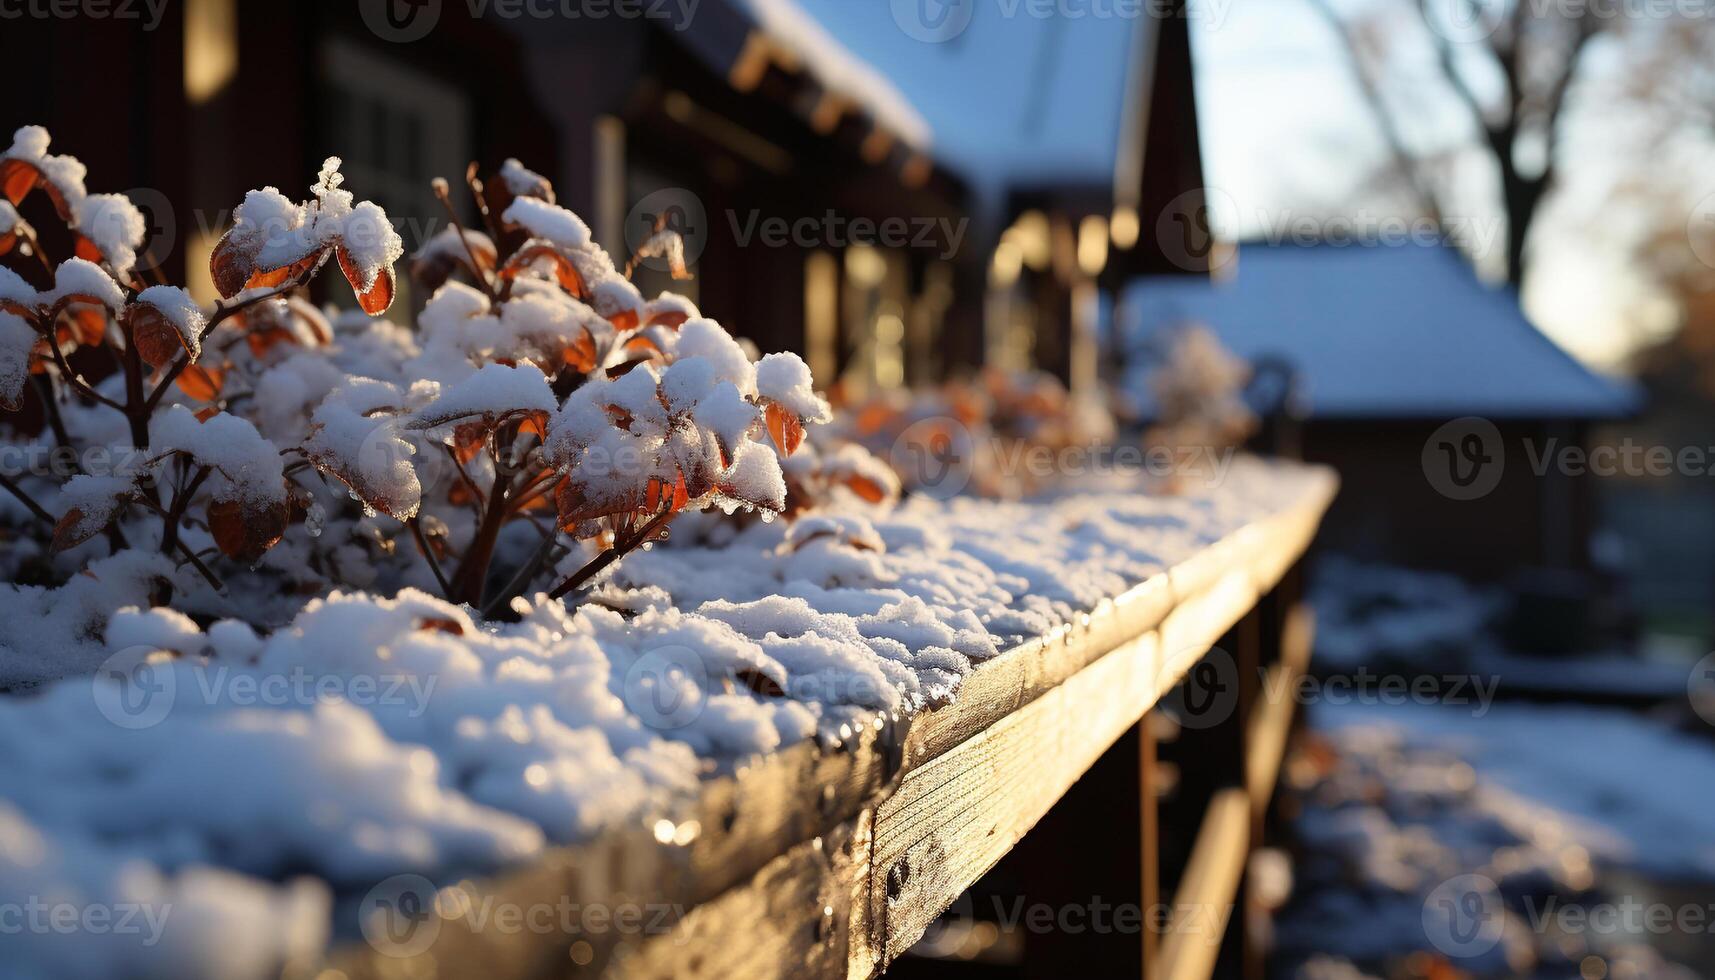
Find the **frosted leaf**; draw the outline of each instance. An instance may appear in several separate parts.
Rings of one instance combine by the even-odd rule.
[[[757,391],[760,397],[770,400],[796,415],[804,423],[824,423],[831,420],[832,414],[827,402],[815,393],[811,373],[804,361],[795,353],[783,352],[766,355],[755,367]]]
[[[126,277],[136,262],[136,250],[140,247],[147,233],[147,226],[144,216],[130,200],[121,194],[92,194],[73,205],[72,226],[95,245],[109,266],[122,278]]]
[[[86,541],[107,527],[136,490],[134,477],[84,474],[73,477],[62,487],[59,496],[60,518],[54,530],[53,547],[55,551],[61,551]]]
[[[533,365],[525,364],[514,367],[501,364],[488,364],[466,379],[443,390],[432,403],[416,412],[405,424],[406,429],[440,430],[455,424],[480,420],[485,430],[491,430],[507,420],[527,416],[543,419],[557,408],[553,394],[543,373]]]
[[[523,227],[532,237],[544,239],[563,248],[574,249],[591,245],[591,234],[587,224],[573,212],[536,197],[518,195],[502,214],[502,219],[506,224]]]
[[[21,407],[23,390],[29,378],[30,355],[40,338],[22,317],[0,310],[0,408],[11,411]]]
[[[405,520],[417,514],[421,504],[422,488],[411,461],[416,449],[399,434],[397,419],[385,414],[368,415],[401,403],[401,393],[392,386],[370,379],[357,378],[328,396],[312,415],[311,431],[303,446],[308,457],[320,469],[346,483],[354,498],[397,519]]]
[[[735,455],[732,464],[719,478],[719,491],[722,507],[730,510],[733,505],[778,512],[785,507],[785,486],[778,458],[768,447],[756,442],[744,442]]]
[[[61,263],[55,273],[55,285],[52,290],[41,294],[39,298],[41,305],[48,306],[74,297],[101,304],[116,312],[125,304],[125,297],[122,289],[107,272],[93,262],[73,257]]]
[[[144,360],[155,367],[168,363],[179,350],[185,351],[193,362],[201,355],[201,334],[206,324],[206,319],[201,309],[184,289],[162,285],[150,286],[138,294],[126,312],[135,341]]]

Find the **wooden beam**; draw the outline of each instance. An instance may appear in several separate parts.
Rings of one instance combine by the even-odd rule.
[[[1226,929],[1244,927],[1242,910],[1237,909],[1236,900],[1248,857],[1251,808],[1247,792],[1237,787],[1219,791],[1209,804],[1179,888],[1174,897],[1173,916],[1162,946],[1158,969],[1150,975],[1161,980],[1207,980],[1213,973]]]
[[[1296,707],[1295,686],[1308,668],[1314,633],[1314,614],[1307,605],[1298,604],[1288,611],[1282,636],[1281,659],[1269,671],[1264,683],[1263,696],[1249,720],[1246,783],[1253,807],[1259,818],[1271,801],[1291,730]]]

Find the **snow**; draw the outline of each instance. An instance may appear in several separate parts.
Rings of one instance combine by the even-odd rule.
[[[1388,976],[1388,966],[1425,952],[1447,955],[1462,974],[1486,977],[1578,975],[1580,959],[1591,952],[1605,959],[1614,975],[1689,979],[1694,974],[1664,960],[1644,932],[1600,927],[1569,936],[1531,922],[1561,906],[1597,913],[1652,891],[1638,872],[1669,882],[1706,882],[1712,872],[1711,777],[1715,775],[1715,754],[1704,739],[1685,736],[1656,721],[1624,711],[1505,704],[1477,718],[1469,711],[1438,705],[1392,706],[1317,704],[1311,714],[1319,779],[1304,788],[1305,807],[1295,827],[1301,856],[1296,895],[1276,924],[1282,958],[1305,963],[1296,976],[1362,976],[1350,960]],[[1427,916],[1437,908],[1437,891],[1487,879],[1497,906],[1495,943],[1436,949]]]
[[[804,423],[823,423],[831,420],[832,414],[827,402],[815,393],[810,369],[796,353],[783,352],[766,355],[755,367],[758,394],[763,398],[773,401],[800,418]]]
[[[147,226],[143,213],[122,194],[90,194],[73,205],[73,226],[96,246],[107,263],[120,278],[126,278],[136,263],[136,249],[140,247],[147,233]]]
[[[30,354],[40,339],[25,319],[0,309],[0,405],[16,406],[21,404],[22,393],[29,377]]]
[[[259,504],[284,504],[287,494],[282,458],[277,448],[262,437],[251,422],[224,412],[202,422],[184,405],[172,405],[158,413],[150,425],[151,450],[158,453],[180,452],[217,471],[211,485],[216,500],[238,499]]]
[[[163,947],[222,960],[170,960],[184,977],[209,976],[207,963],[259,969],[324,941],[329,893],[351,894],[392,873],[483,874],[532,859],[548,846],[684,815],[707,772],[814,738],[831,744],[882,712],[908,714],[954,697],[974,664],[1044,632],[1297,497],[1306,472],[1241,459],[1220,489],[1200,496],[1150,497],[1123,479],[1032,502],[916,500],[894,509],[858,504],[819,512],[791,525],[686,514],[669,545],[629,555],[602,588],[602,600],[572,611],[543,597],[515,601],[520,623],[476,623],[469,611],[407,587],[391,599],[344,591],[309,600],[267,635],[219,617],[205,632],[185,613],[148,608],[153,576],[194,581],[160,555],[126,551],[58,589],[0,588],[0,662],[19,672],[0,684],[87,672],[116,656],[94,683],[76,677],[0,703],[0,806],[45,849],[82,855],[90,868],[131,867],[169,891],[201,880],[239,916],[274,908],[279,925],[227,933],[205,950],[215,899],[167,922]],[[330,393],[315,414],[325,423],[337,408],[352,425],[392,424],[363,414],[408,400],[397,387],[362,378]],[[772,450],[748,441],[728,475],[753,496],[783,492]],[[112,670],[171,698],[168,711],[130,715]],[[111,880],[44,865],[60,885],[113,895]],[[249,440],[219,436],[203,452],[249,458]],[[51,665],[11,653],[55,648]],[[56,965],[75,953],[57,947],[35,954]],[[161,435],[191,432],[175,412]]]
[[[927,149],[935,136],[929,124],[896,85],[892,77],[862,60],[795,0],[740,0],[740,6],[748,9],[758,25],[773,38],[801,56],[826,87],[856,101],[870,112],[878,123],[919,149]]]
[[[55,288],[39,294],[38,301],[42,306],[49,306],[68,298],[86,298],[102,304],[116,313],[125,305],[124,291],[114,279],[98,265],[84,259],[74,257],[64,261],[55,269]]]
[[[437,429],[478,418],[490,429],[506,418],[526,414],[545,416],[555,411],[558,405],[541,369],[529,364],[511,366],[494,363],[485,365],[467,378],[441,391],[436,399],[405,423],[408,428]]]
[[[524,227],[532,237],[544,239],[564,248],[577,248],[591,244],[591,234],[587,224],[573,212],[536,197],[521,196],[514,199],[502,215],[503,222]]]
[[[552,204],[553,198],[550,182],[541,175],[527,168],[517,158],[507,158],[503,164],[498,174],[509,192],[516,197],[540,197]]]
[[[1630,385],[1591,373],[1526,320],[1512,291],[1483,284],[1457,249],[1438,246],[1279,246],[1244,244],[1229,278],[1218,282],[1153,276],[1128,287],[1123,305],[1132,312],[1123,339],[1134,350],[1164,331],[1190,322],[1205,325],[1242,359],[1285,358],[1299,373],[1306,407],[1311,418],[1453,418],[1472,414],[1492,418],[1613,418],[1634,411],[1639,399]],[[1145,365],[1138,365],[1125,387],[1146,406],[1153,403]]]

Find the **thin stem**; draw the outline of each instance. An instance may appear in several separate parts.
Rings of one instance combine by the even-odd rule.
[[[484,186],[478,175],[478,165],[473,160],[466,168],[466,185],[470,188],[475,206],[498,250],[502,237],[501,231],[491,213],[484,196]]]
[[[185,559],[189,563],[197,570],[209,585],[217,591],[224,592],[224,587],[222,583],[189,547],[181,541],[177,545],[177,549]]]
[[[537,549],[499,593],[481,609],[481,614],[484,619],[492,618],[497,611],[506,607],[512,599],[522,594],[546,562],[557,541],[557,534],[551,530],[544,537]]]
[[[445,598],[451,599],[451,589],[442,569],[429,543],[417,517],[412,517],[405,522],[410,530],[418,546],[426,560]]]
[[[479,512],[486,508],[486,497],[470,476],[454,450],[451,446],[443,442],[441,446],[452,462],[461,480],[473,496]]]
[[[46,419],[58,445],[69,449],[71,443],[70,437],[57,403],[57,399],[49,376],[45,373],[31,375],[31,380],[42,402]]]
[[[56,519],[31,497],[14,481],[4,474],[0,472],[0,487],[7,491],[24,505],[36,517],[45,522],[51,527],[57,524]]]
[[[178,535],[179,525],[191,499],[211,472],[211,467],[203,466],[180,492],[175,493],[171,506],[165,518],[165,529],[163,533],[161,547],[162,553],[170,553],[179,543]]]
[[[499,301],[492,284],[482,266],[451,203],[447,186],[444,180],[437,179],[433,185],[435,195],[447,212],[452,225],[469,259],[472,273],[490,300],[495,303]]]
[[[585,565],[549,593],[549,598],[558,599],[581,587],[620,558],[645,542],[677,513],[670,508],[663,511],[634,534],[611,547]]]
[[[124,405],[97,392],[72,370],[59,346],[53,326],[50,322],[45,332],[47,342],[55,362],[66,381],[82,394],[98,402],[122,412],[127,411]]]

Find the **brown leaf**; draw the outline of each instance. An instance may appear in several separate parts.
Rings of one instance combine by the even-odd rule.
[[[229,298],[246,288],[255,270],[255,264],[252,256],[234,243],[231,230],[218,241],[211,253],[209,267],[212,280],[217,290],[223,298]]]
[[[107,317],[105,308],[99,305],[90,305],[79,304],[66,307],[64,314],[72,329],[71,333],[82,346],[99,346],[104,342],[106,335]]]
[[[79,529],[83,522],[83,513],[81,508],[73,507],[62,516],[54,527],[51,549],[55,552],[64,551],[87,540],[101,529]]]
[[[803,441],[804,432],[800,418],[777,403],[769,401],[765,410],[766,425],[771,438],[783,457],[792,455]]]
[[[254,563],[282,538],[289,519],[289,508],[285,502],[265,506],[249,505],[240,500],[219,500],[210,502],[207,508],[208,524],[217,546],[227,557],[247,563]]]
[[[127,306],[122,316],[131,329],[133,341],[142,360],[152,367],[161,367],[172,362],[180,352],[189,354],[189,349],[177,327],[156,307],[147,303],[133,303]]]
[[[423,631],[437,631],[447,633],[454,636],[464,636],[464,629],[458,622],[449,618],[427,617],[420,620],[418,628]]]
[[[351,285],[364,312],[372,316],[378,316],[390,307],[396,292],[395,272],[389,264],[378,269],[374,281],[365,289],[362,272],[351,259],[346,249],[342,246],[336,249],[336,255],[342,270]]]

